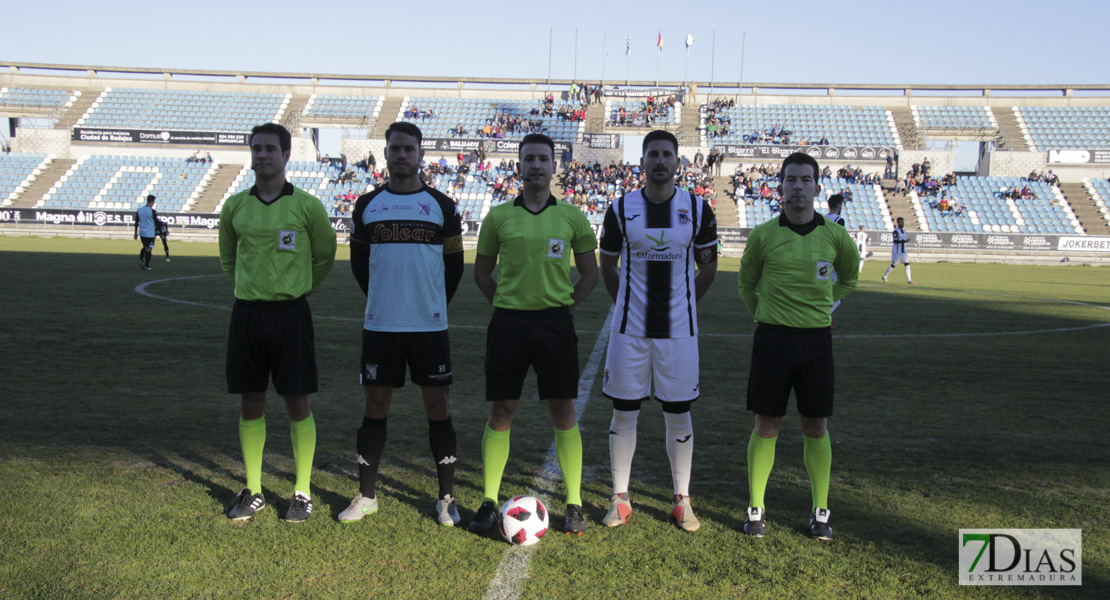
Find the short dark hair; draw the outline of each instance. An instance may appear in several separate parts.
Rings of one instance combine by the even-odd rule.
[[[658,140],[663,140],[671,142],[673,144],[676,156],[678,153],[678,139],[671,133],[664,130],[653,130],[644,137],[642,144],[642,155],[645,151],[649,143]]]
[[[417,140],[418,144],[422,144],[423,137],[422,132],[419,127],[412,123],[404,121],[399,121],[391,124],[385,133],[386,142],[388,143],[390,138],[393,133],[403,133],[412,136]]]
[[[521,153],[525,145],[532,144],[543,144],[548,146],[551,150],[553,160],[555,156],[555,143],[549,136],[538,133],[532,133],[525,136],[521,141],[518,150],[518,160],[522,157]]]
[[[786,157],[783,161],[779,173],[780,182],[784,176],[787,166],[791,164],[799,164],[808,165],[812,167],[815,181],[820,175],[820,168],[816,159],[808,154],[800,152],[795,152]]]
[[[278,136],[279,140],[279,146],[283,152],[291,151],[291,134],[284,126],[276,123],[265,123],[252,128],[249,140],[252,143],[255,136],[259,134],[274,134]]]
[[[146,197],[146,201],[148,204],[153,202],[157,199],[156,198],[155,196],[151,194]]]
[[[844,197],[840,194],[834,194],[828,198],[827,203],[830,210],[834,208],[839,208],[843,205]]]
[[[897,217],[895,222],[900,221],[904,222],[904,218],[902,217]]]

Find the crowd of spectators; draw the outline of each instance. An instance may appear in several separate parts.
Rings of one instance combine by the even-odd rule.
[[[654,96],[649,96],[632,111],[627,110],[624,106],[619,106],[616,118],[616,125],[620,126],[631,125],[639,127],[652,125],[657,119],[666,118],[674,108],[676,103],[675,95],[672,95],[664,99],[659,99]]]
[[[779,123],[762,130],[754,129],[749,133],[742,135],[742,142],[750,144],[793,145],[830,145],[828,138],[825,134],[817,141],[802,138],[795,139],[793,130],[787,128],[786,123]],[[704,110],[706,122],[705,128],[709,138],[728,137],[732,132],[732,127],[730,111],[735,105],[735,99],[718,98],[704,105]]]
[[[186,161],[188,163],[212,163],[213,159],[209,153],[205,152],[203,156],[198,149],[192,156],[187,158]]]

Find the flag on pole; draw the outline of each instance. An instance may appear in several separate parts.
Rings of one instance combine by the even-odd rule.
[[[630,55],[631,47],[631,33],[629,29],[628,33],[626,45],[626,55]]]
[[[686,40],[686,47],[688,48],[693,45],[694,41],[694,36],[693,38],[692,33],[688,33]]]
[[[657,46],[659,50],[661,50],[663,46],[663,41],[662,37],[661,32],[658,33],[658,37]]]

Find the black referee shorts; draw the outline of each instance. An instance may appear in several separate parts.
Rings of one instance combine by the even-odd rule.
[[[577,398],[579,372],[577,338],[570,309],[562,307],[536,311],[524,311],[496,308],[487,329],[487,343],[485,367],[486,385],[486,399],[490,401],[519,399],[529,366],[535,369],[540,400]]]
[[[747,409],[760,416],[781,417],[785,415],[791,389],[795,395],[798,411],[803,416],[813,418],[830,417],[833,411],[834,375],[831,328],[799,329],[760,323],[754,334],[751,366],[747,392]]]
[[[310,309],[305,296],[294,300],[269,302],[235,300],[229,330],[226,369],[228,392],[234,394],[266,392],[270,377],[279,396],[292,396],[317,392],[318,380],[314,344],[314,332]]]

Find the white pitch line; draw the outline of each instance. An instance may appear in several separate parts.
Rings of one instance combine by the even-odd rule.
[[[510,546],[499,564],[498,569],[485,594],[486,600],[514,600],[520,597],[522,590],[522,583],[528,576],[529,565],[538,544],[526,547]],[[591,392],[595,376],[598,371],[607,346],[613,313],[610,309],[585,368],[581,374],[575,406],[576,421],[580,421]],[[532,482],[531,488],[540,499],[549,507],[555,504],[554,500],[538,492],[545,482],[553,481],[561,475],[556,454],[556,449],[554,441],[545,456],[545,460],[539,473]]]

